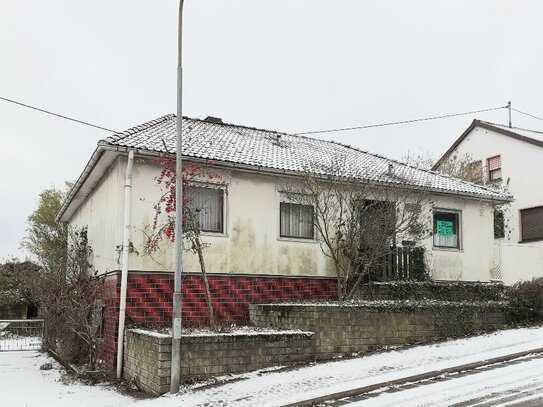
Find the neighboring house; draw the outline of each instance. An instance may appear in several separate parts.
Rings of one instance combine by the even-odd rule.
[[[541,177],[543,173],[543,132],[506,126],[478,120],[474,120],[471,124],[453,144],[434,166],[433,170],[439,170],[448,158],[469,156],[473,161],[472,166],[475,171],[480,171],[487,184],[505,188],[514,197],[514,201],[502,211],[497,213],[497,224],[494,260],[497,278],[509,284],[534,277],[543,277],[543,191]]]
[[[317,235],[312,228],[301,227],[299,217],[304,211],[303,205],[290,202],[283,192],[285,182],[308,172],[325,177],[334,157],[340,157],[345,164],[340,175],[355,182],[370,183],[388,188],[426,189],[431,195],[434,207],[427,209],[432,218],[434,235],[423,242],[432,277],[441,280],[491,281],[492,277],[493,221],[493,204],[510,199],[491,188],[480,186],[410,166],[338,143],[224,123],[220,119],[210,118],[203,120],[183,118],[183,156],[186,162],[213,163],[213,170],[221,173],[220,185],[199,184],[198,192],[215,208],[201,217],[204,228],[203,239],[210,244],[205,255],[216,315],[219,321],[241,321],[247,317],[247,303],[299,299],[335,299],[337,294],[333,269],[321,251]],[[136,323],[163,323],[171,317],[173,245],[167,241],[153,257],[141,254],[154,214],[153,206],[162,193],[155,180],[161,169],[153,160],[163,153],[175,153],[176,116],[167,115],[102,140],[63,205],[57,218],[74,226],[87,226],[94,266],[104,276],[109,292],[106,301],[105,336],[114,338],[119,294],[121,259],[118,249],[122,243],[125,177],[128,152],[133,151],[135,155],[132,177],[130,240],[137,252],[129,253],[127,319]],[[187,254],[184,258],[183,308],[185,321],[202,322],[207,316],[197,258]],[[105,344],[108,364],[113,362],[114,339]]]

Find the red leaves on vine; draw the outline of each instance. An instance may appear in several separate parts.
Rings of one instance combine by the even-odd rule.
[[[157,158],[152,162],[161,166],[160,174],[154,179],[157,186],[161,187],[163,193],[160,198],[153,206],[154,212],[153,221],[151,226],[152,232],[146,243],[146,251],[151,252],[157,249],[159,241],[164,237],[172,242],[175,242],[176,183],[176,160],[174,156],[164,154]],[[213,172],[209,169],[213,164],[209,159],[205,165],[188,162],[184,162],[182,168],[183,204],[183,230],[186,230],[189,213],[188,209],[193,200],[191,192],[196,188],[198,183],[211,183],[217,185],[221,182],[222,178],[219,174]],[[164,214],[166,219],[162,220]],[[191,226],[195,222],[190,222]]]

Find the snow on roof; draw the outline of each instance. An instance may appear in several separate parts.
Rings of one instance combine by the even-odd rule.
[[[339,143],[273,131],[223,123],[218,120],[202,120],[183,117],[183,156],[187,157],[252,166],[257,168],[298,173],[311,173],[324,176],[337,176],[348,179],[381,184],[425,188],[442,193],[478,197],[488,199],[505,200],[509,198],[495,189],[470,183],[431,171],[417,168],[406,164]],[[106,138],[102,144],[161,153],[176,153],[176,115],[170,114]]]
[[[508,125],[498,124],[490,122],[484,121],[479,122],[495,127],[499,129],[518,134],[518,135],[522,136],[541,141],[543,141],[543,132],[541,131],[527,129],[523,128],[513,127],[509,127]]]

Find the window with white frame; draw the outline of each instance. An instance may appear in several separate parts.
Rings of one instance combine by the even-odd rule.
[[[314,240],[314,208],[312,204],[306,203],[289,202],[289,201],[285,199],[280,202],[280,237],[291,238],[307,239]]]
[[[489,181],[491,182],[495,182],[500,181],[502,180],[501,157],[502,156],[498,155],[487,159],[488,177]]]
[[[456,211],[439,210],[435,210],[433,218],[433,243],[434,247],[451,248],[460,249],[461,230],[460,219],[460,212]]]
[[[224,189],[217,187],[217,188],[198,186],[191,186],[187,192],[187,200],[186,205],[190,215],[194,217],[193,221],[197,222],[199,229],[204,232],[224,233]]]

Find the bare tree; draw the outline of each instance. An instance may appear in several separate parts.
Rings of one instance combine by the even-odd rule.
[[[430,200],[426,190],[410,187],[413,183],[399,175],[394,175],[394,168],[390,166],[388,175],[392,182],[388,185],[373,183],[367,183],[341,177],[344,162],[340,159],[323,172],[338,175],[325,178],[306,173],[301,181],[294,180],[283,186],[284,193],[289,201],[298,205],[313,206],[313,211],[299,211],[298,221],[310,225],[315,229],[323,254],[330,259],[335,271],[338,289],[339,300],[347,300],[354,297],[359,286],[380,272],[385,265],[385,261],[400,241],[413,246],[430,234],[431,218],[429,208]]]

